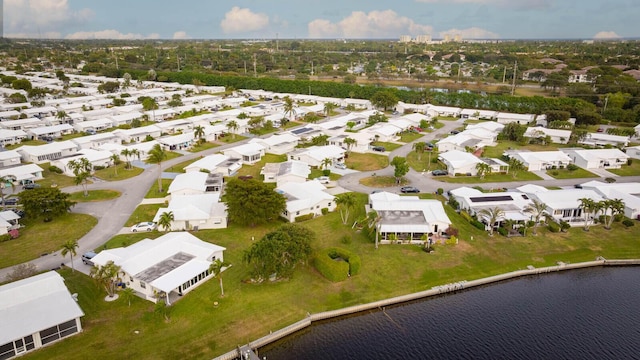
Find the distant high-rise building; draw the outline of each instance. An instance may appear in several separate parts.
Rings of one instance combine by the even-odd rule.
[[[462,40],[462,38],[460,34],[455,34],[454,39],[455,42],[461,42]]]
[[[399,42],[403,43],[407,43],[411,42],[411,36],[409,35],[401,35],[399,41]]]
[[[416,42],[419,43],[430,43],[432,40],[432,38],[430,34],[425,34],[427,35],[418,35],[416,38]]]
[[[443,40],[443,42],[450,42],[451,40],[451,38],[449,34],[445,34]]]
[[[3,10],[4,0],[0,0],[0,38],[3,38]]]

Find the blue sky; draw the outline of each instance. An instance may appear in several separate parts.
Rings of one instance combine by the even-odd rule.
[[[91,39],[95,38],[132,39],[157,38],[161,39],[282,38],[387,38],[396,39],[401,35],[431,34],[434,39],[441,38],[446,34],[459,34],[464,39],[481,38],[502,39],[579,38],[583,39],[598,38],[639,37],[640,5],[637,0],[374,0],[238,0],[234,1],[210,0],[4,0],[4,35],[8,37]]]

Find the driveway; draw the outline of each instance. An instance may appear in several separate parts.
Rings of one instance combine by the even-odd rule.
[[[617,178],[621,176],[614,174],[604,169],[599,168],[597,169],[586,169],[589,171],[599,176],[599,177],[606,178],[610,177],[613,178]]]

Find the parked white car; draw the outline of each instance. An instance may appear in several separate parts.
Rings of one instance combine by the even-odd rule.
[[[334,164],[334,166],[335,168],[344,170],[348,168],[347,167],[346,164],[342,163],[338,163]]]
[[[152,231],[156,229],[156,223],[152,222],[141,222],[131,227],[131,231],[133,232],[144,231]]]
[[[315,179],[321,183],[322,184],[329,184],[330,180],[330,177],[328,176],[321,176]]]

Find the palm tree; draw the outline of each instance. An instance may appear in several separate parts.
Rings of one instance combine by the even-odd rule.
[[[333,162],[331,158],[324,158],[321,163],[321,167],[324,169],[326,169],[330,166],[331,166]]]
[[[67,117],[67,113],[63,110],[58,110],[56,114],[56,118],[63,122],[66,117]]]
[[[120,154],[125,157],[126,163],[127,161],[126,168],[130,169],[131,168],[131,164],[128,157],[132,155],[130,150],[126,148],[121,150]]]
[[[347,147],[347,152],[349,153],[353,145],[354,145],[358,142],[356,140],[348,137],[344,139],[344,143]]]
[[[158,220],[158,226],[164,229],[164,231],[170,231],[172,226],[171,227],[173,220],[174,222],[174,215],[172,211],[167,211],[169,212],[163,212],[160,216]]]
[[[616,215],[623,213],[625,208],[625,204],[622,199],[610,199],[603,201],[603,209],[605,210],[605,214],[610,211],[610,215],[605,217],[605,229],[610,230],[613,222]]]
[[[538,227],[538,226],[540,222],[540,218],[545,214],[546,210],[546,204],[542,202],[535,199],[533,199],[531,204],[526,206],[523,210],[525,213],[529,213],[530,214],[534,217],[535,221],[534,232],[534,236],[536,232],[535,228]]]
[[[120,292],[121,297],[122,296],[124,300],[128,302],[128,306],[130,307],[131,303],[131,301],[135,295],[135,291],[130,287],[127,287],[121,291]]]
[[[356,199],[354,193],[350,192],[344,193],[336,196],[335,201],[337,205],[338,205],[340,209],[340,213],[343,224],[347,224],[349,218],[349,214],[350,210],[356,203]]]
[[[328,119],[329,117],[330,119],[331,114],[333,111],[337,106],[336,104],[331,102],[328,102],[324,104],[324,112]],[[354,124],[355,126],[355,123]]]
[[[418,155],[418,160],[421,160],[421,155],[425,152],[426,146],[426,144],[422,141],[418,141],[413,144],[413,148],[416,152]]]
[[[113,297],[115,294],[115,286],[121,267],[117,265],[112,261],[108,261],[104,266],[97,265],[93,267],[90,272],[90,276],[95,279],[98,283],[104,287],[107,292],[109,297]]]
[[[489,236],[493,236],[495,225],[504,215],[504,210],[498,207],[492,208],[486,208],[479,211],[478,214],[486,221],[489,226]]]
[[[234,140],[235,138],[235,133],[238,129],[239,127],[238,123],[234,120],[230,120],[232,121],[227,122],[226,126],[230,133],[231,132],[233,135]]]
[[[512,172],[512,175],[514,179],[516,178],[519,171],[524,170],[524,166],[523,162],[519,160],[514,158],[510,158],[509,161],[509,171]]]
[[[147,163],[158,164],[159,169],[158,176],[158,186],[159,192],[163,192],[161,174],[162,176],[162,168],[161,163],[167,158],[167,154],[160,144],[155,144],[152,149],[148,153]]]
[[[223,281],[222,276],[222,271],[230,264],[228,264],[224,262],[219,259],[217,259],[210,265],[209,270],[219,281],[220,286],[221,290],[221,297],[224,297]]]
[[[477,175],[478,175],[480,179],[484,179],[485,175],[490,174],[492,170],[490,165],[486,163],[482,162],[481,162],[476,165]]]
[[[115,176],[117,177],[117,166],[120,162],[120,158],[118,154],[112,154],[110,158],[113,163],[114,167]]]
[[[87,158],[83,157],[76,160],[72,160],[67,163],[69,167],[75,175],[75,181],[76,185],[82,184],[84,192],[84,197],[88,196],[88,192],[87,185],[88,180],[91,175],[91,172],[93,167]]]
[[[76,271],[75,270],[73,262],[73,256],[76,256],[77,254],[76,250],[79,246],[77,240],[69,239],[63,244],[61,254],[64,258],[68,253],[70,256],[71,260],[72,272]]]
[[[591,215],[596,212],[598,207],[596,202],[589,198],[579,198],[580,203],[579,208],[581,208],[583,213],[584,219],[584,228],[583,226],[584,231],[589,231],[590,222],[593,218]]]
[[[195,127],[194,128],[194,136],[199,139],[199,142],[202,143],[204,142],[204,127],[200,125],[199,125]]]
[[[367,213],[367,224],[369,229],[374,229],[375,233],[375,249],[379,248],[378,247],[378,238],[379,234],[378,229],[378,224],[381,218],[376,210],[372,210]]]
[[[294,104],[292,99],[288,96],[287,95],[284,99],[284,112],[285,116],[289,116],[289,121],[294,121],[295,119],[296,112]],[[286,120],[284,123],[281,123],[281,126],[284,126],[286,124]]]

